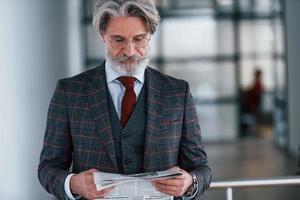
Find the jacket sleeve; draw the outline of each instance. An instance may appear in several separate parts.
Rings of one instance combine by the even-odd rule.
[[[196,111],[193,101],[192,95],[191,95],[188,83],[186,83],[186,94],[185,107],[183,119],[182,134],[180,146],[179,157],[179,166],[187,171],[196,175],[198,183],[198,192],[194,199],[199,199],[200,195],[209,187],[211,180],[211,171],[208,165],[207,161],[207,157],[202,140],[200,128]]]
[[[42,186],[50,193],[54,195],[60,199],[65,199],[64,184],[65,178],[70,174],[69,170],[72,160],[72,140],[70,135],[69,128],[67,104],[67,90],[66,85],[61,79],[57,84],[55,91],[50,103],[48,112],[46,129],[44,137],[43,148],[40,157],[40,162],[38,168],[38,174],[39,180]]]

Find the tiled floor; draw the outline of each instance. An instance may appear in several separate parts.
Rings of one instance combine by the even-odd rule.
[[[250,178],[267,178],[283,176],[294,175],[297,170],[297,164],[296,159],[286,153],[276,146],[270,137],[259,137],[251,138],[240,140],[234,143],[206,144],[210,166],[213,174],[213,180],[224,180]],[[291,187],[281,187],[265,188],[251,189],[233,190],[233,200],[300,200],[300,186],[293,186]],[[226,200],[226,194],[225,190],[209,190],[203,195],[201,199],[206,200]]]

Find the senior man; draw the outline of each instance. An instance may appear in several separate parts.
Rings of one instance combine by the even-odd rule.
[[[93,199],[105,197],[113,188],[107,188],[97,192],[93,179],[93,172],[98,171],[128,174],[164,170],[172,168],[182,172],[181,176],[175,178],[153,181],[153,185],[159,191],[172,196],[184,199],[197,199],[209,186],[211,179],[210,169],[207,164],[207,157],[203,147],[198,121],[188,83],[163,74],[149,67],[149,41],[156,28],[160,18],[152,0],[99,0],[96,4],[93,19],[93,24],[106,47],[106,59],[104,63],[92,69],[70,78],[59,80],[50,104],[49,109],[43,148],[41,153],[38,173],[40,182],[46,190],[61,199]]]

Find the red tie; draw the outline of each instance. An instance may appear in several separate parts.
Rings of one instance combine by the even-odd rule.
[[[126,88],[125,93],[122,100],[121,113],[121,119],[120,121],[122,126],[125,127],[131,114],[132,114],[134,107],[136,103],[136,96],[134,90],[134,83],[135,79],[134,77],[130,77],[122,76],[123,77],[119,77],[118,79],[125,87]]]

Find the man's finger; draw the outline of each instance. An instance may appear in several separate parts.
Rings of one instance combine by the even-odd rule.
[[[112,186],[112,187],[101,189],[103,190],[96,191],[95,198],[103,198],[114,189],[115,189],[115,186]]]
[[[112,186],[110,187],[98,190],[97,192],[99,193],[103,192],[107,192],[108,191],[109,192],[116,188],[116,186]]]
[[[171,196],[178,196],[177,193],[177,191],[172,189],[172,190],[165,189],[158,187],[155,186],[156,190],[162,193],[167,194]]]
[[[161,184],[166,185],[171,185],[175,186],[180,184],[182,182],[182,178],[176,178],[174,179],[164,179],[154,180],[153,183]]]
[[[173,191],[173,192],[178,190],[178,187],[176,186],[170,185],[156,184],[155,187],[165,191]]]
[[[91,169],[86,171],[86,173],[91,174],[98,171],[99,170],[93,168]]]
[[[169,169],[170,170],[174,170],[179,171],[181,169],[177,166],[174,166]]]

